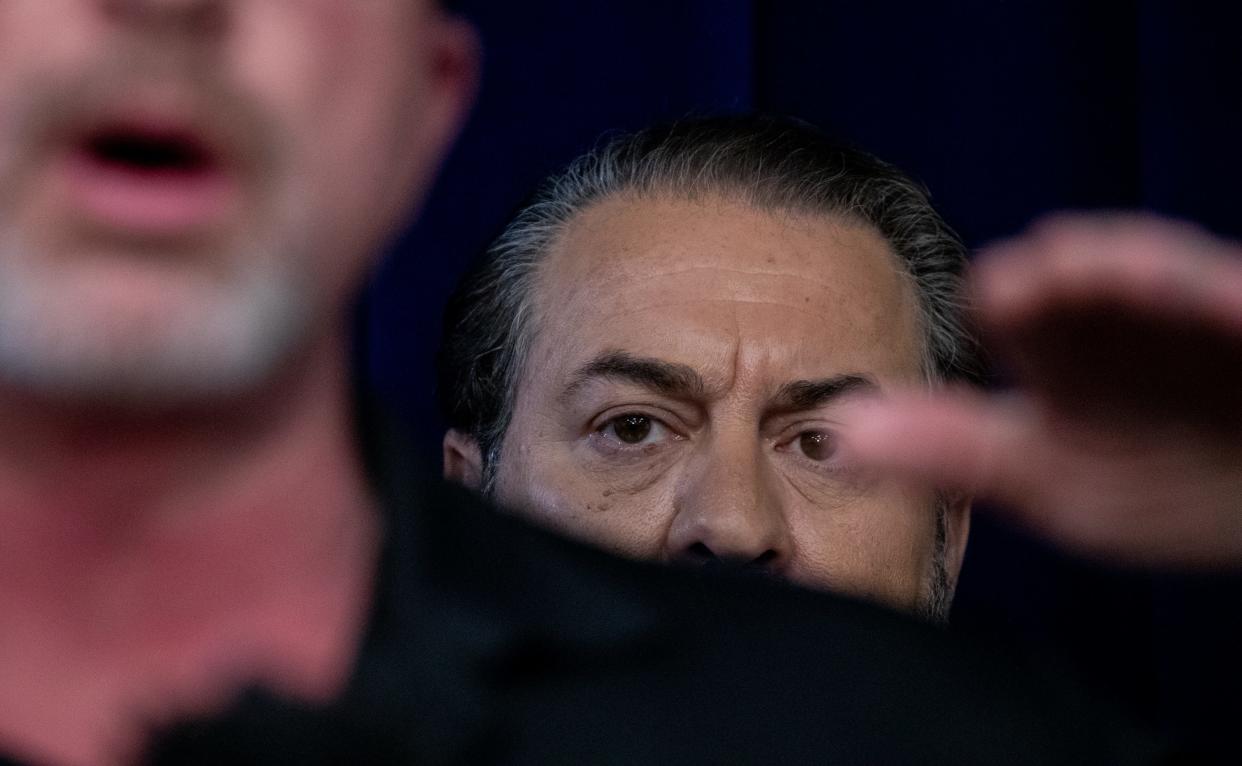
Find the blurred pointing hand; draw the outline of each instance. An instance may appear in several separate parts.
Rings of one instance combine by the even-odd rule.
[[[1013,377],[1014,389],[1001,395],[954,389],[934,394],[907,392],[854,403],[845,419],[843,446],[852,459],[865,466],[990,499],[1040,533],[1066,547],[1105,558],[1135,563],[1213,568],[1242,566],[1242,249],[1191,226],[1145,217],[1063,216],[1038,224],[1028,234],[995,246],[981,257],[972,284],[977,319],[987,347]]]

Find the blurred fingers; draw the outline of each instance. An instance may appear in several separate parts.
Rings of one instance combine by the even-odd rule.
[[[982,253],[975,268],[973,299],[984,323],[1000,330],[1024,323],[1051,309],[1091,304],[1118,306],[1180,322],[1207,322],[1242,334],[1242,250],[1192,225],[1149,216],[1127,215],[1061,215],[1039,222],[1023,235],[991,246]]]
[[[1029,404],[1018,398],[988,396],[963,389],[934,394],[904,393],[882,398],[859,398],[849,403],[842,418],[842,448],[847,460],[859,468],[882,472],[935,487],[991,497],[1000,500],[1027,497],[1032,490],[1031,454],[1034,417]]]

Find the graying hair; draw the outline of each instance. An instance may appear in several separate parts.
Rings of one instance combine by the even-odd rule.
[[[961,322],[960,285],[967,258],[965,246],[931,206],[925,189],[892,166],[864,152],[834,142],[810,125],[784,117],[752,116],[692,119],[619,137],[580,157],[545,183],[510,222],[458,288],[446,312],[445,335],[439,358],[439,397],[449,425],[475,439],[483,455],[484,491],[491,487],[519,382],[537,328],[531,298],[541,262],[579,213],[604,200],[619,196],[697,198],[720,195],[764,210],[845,217],[874,227],[892,247],[917,291],[924,335],[923,368],[928,382],[979,379],[978,347]]]
[[[864,152],[835,142],[807,123],[771,115],[691,119],[611,139],[548,180],[520,210],[462,282],[446,310],[445,335],[439,358],[439,396],[448,424],[476,440],[482,456],[482,491],[491,494],[518,387],[538,326],[532,299],[540,264],[578,215],[592,206],[615,197],[697,199],[723,196],[766,211],[836,216],[872,227],[885,239],[899,259],[918,296],[924,340],[922,347],[924,377],[930,385],[953,380],[976,382],[982,377],[978,345],[963,324],[960,295],[968,251],[931,205],[926,190],[896,168]],[[947,539],[947,500],[938,496],[934,567],[920,612],[933,621],[946,620],[952,589],[945,563]]]

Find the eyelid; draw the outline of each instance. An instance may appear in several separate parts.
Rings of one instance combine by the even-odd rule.
[[[838,424],[821,420],[814,421],[802,420],[785,427],[773,443],[773,448],[778,452],[790,454],[803,465],[814,471],[835,475],[848,473],[848,468],[842,461],[835,451],[827,460],[816,460],[804,454],[796,443],[804,433],[819,432],[828,434],[830,438],[835,437]]]
[[[604,422],[594,433],[617,442],[619,447],[626,449],[638,449],[643,445],[627,443],[618,438],[604,435],[610,429],[615,430],[617,422],[626,416],[622,415]],[[665,434],[664,438],[677,440],[682,438],[662,421],[645,415],[640,415],[650,421],[651,429],[647,436],[656,437],[661,431]],[[632,413],[636,415],[641,413]]]
[[[581,412],[588,411],[602,412],[627,407],[638,409],[651,409],[669,416],[688,429],[698,429],[706,416],[706,410],[703,402],[693,399],[668,395],[639,385],[623,382],[603,380],[594,380],[579,389],[574,408]]]
[[[613,421],[626,415],[640,415],[651,419],[667,429],[677,438],[685,438],[691,429],[687,426],[677,414],[656,406],[634,404],[612,406],[592,418],[588,427],[588,433],[594,433],[599,431]]]
[[[803,434],[810,431],[820,431],[832,434],[836,432],[839,427],[839,423],[821,418],[811,419],[803,418],[780,426],[772,440],[777,447],[788,444]]]
[[[646,459],[653,454],[662,454],[675,443],[684,441],[686,437],[680,434],[664,420],[641,410],[632,407],[616,409],[606,417],[601,416],[598,423],[585,436],[585,442],[591,446],[595,452],[605,458],[620,459]],[[627,443],[614,433],[607,433],[616,423],[628,415],[637,415],[650,420],[652,431],[639,443]]]

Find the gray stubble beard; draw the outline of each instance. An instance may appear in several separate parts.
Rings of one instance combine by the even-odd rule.
[[[267,209],[246,211],[255,230],[221,237],[214,253],[202,246],[189,252],[99,253],[40,252],[16,221],[23,178],[44,155],[45,125],[76,108],[74,100],[83,94],[123,92],[135,62],[119,58],[111,71],[68,84],[64,94],[44,89],[43,103],[27,105],[33,126],[17,124],[16,109],[0,121],[0,232],[0,382],[34,394],[63,400],[144,408],[182,405],[241,394],[273,374],[309,336],[316,302],[315,281],[309,272],[316,230],[300,186],[276,153],[289,146],[249,103],[219,86],[210,90],[208,105],[243,126],[255,144],[246,148],[263,185],[249,202]],[[72,271],[81,257],[107,268],[103,258],[166,259],[152,268],[183,269],[171,279],[188,300],[173,307],[161,304],[156,319],[124,315],[117,304],[91,299],[90,291],[72,283],[83,276]],[[66,247],[98,247],[89,238]],[[177,264],[186,255],[192,262]]]
[[[948,499],[938,491],[935,502],[936,524],[932,562],[924,595],[917,609],[918,616],[932,623],[943,625],[948,623],[954,592],[953,582],[947,566],[948,544]]]
[[[309,323],[309,297],[298,279],[268,254],[241,257],[229,264],[235,269],[221,280],[196,274],[179,277],[197,282],[189,287],[192,300],[162,313],[152,322],[113,315],[105,301],[91,301],[72,287],[63,270],[74,266],[45,265],[23,248],[21,238],[0,219],[0,377],[11,386],[56,399],[129,406],[153,407],[183,404],[239,394],[267,378],[305,334]]]

